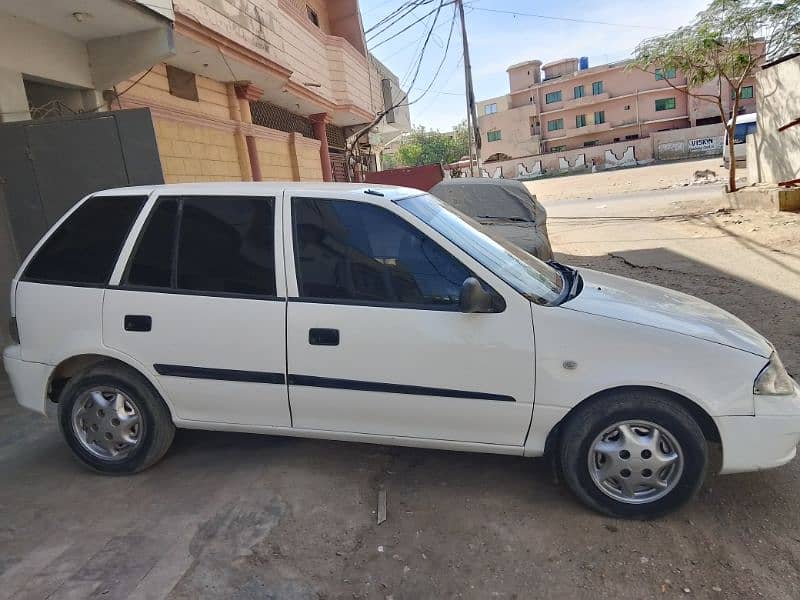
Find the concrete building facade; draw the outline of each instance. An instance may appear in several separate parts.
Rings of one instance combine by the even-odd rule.
[[[400,93],[398,80],[382,74],[367,52],[357,0],[81,0],[81,12],[72,12],[61,0],[7,0],[0,9],[0,36],[4,41],[4,52],[0,54],[0,121],[22,120],[73,112],[148,107],[152,114],[161,163],[166,182],[224,180],[345,179],[344,141],[383,108],[386,90],[391,98]],[[391,135],[397,126],[384,120],[374,131]]]
[[[765,65],[756,75],[760,92],[757,104],[757,119],[755,132],[747,136],[747,160],[748,178],[750,183],[776,184],[800,181],[800,54],[794,54]]]
[[[590,67],[587,59],[569,58],[542,64],[538,59],[513,65],[507,69],[510,90],[507,95],[478,102],[479,123],[483,141],[483,159],[490,162],[638,140],[659,131],[722,123],[716,105],[692,98],[670,86],[686,88],[686,79],[681,73],[672,71],[652,73],[628,68],[627,61]],[[747,112],[755,111],[755,81],[747,81],[743,91],[740,111]],[[733,99],[728,91],[724,95],[730,111]],[[708,84],[715,92],[720,83],[716,81]]]

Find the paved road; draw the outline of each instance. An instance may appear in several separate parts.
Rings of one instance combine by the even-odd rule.
[[[535,598],[800,598],[800,472],[797,463],[771,472],[710,478],[695,502],[675,515],[650,523],[617,521],[588,512],[552,481],[546,465],[538,460],[246,435],[182,431],[164,462],[136,477],[112,478],[91,474],[72,461],[52,422],[16,408],[6,383],[0,378],[0,598]],[[671,203],[686,200],[694,191],[586,201],[562,201],[549,205],[554,246],[568,262],[605,269],[697,293],[745,317],[775,341],[796,374],[798,366],[797,281],[788,282],[795,257],[745,242],[717,219],[703,220],[558,220],[558,216],[632,216],[684,212],[704,205],[702,197],[692,198],[692,206]],[[379,487],[388,491],[388,521],[377,527],[374,512]]]

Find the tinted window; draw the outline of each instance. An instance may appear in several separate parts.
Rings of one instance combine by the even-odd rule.
[[[758,125],[754,122],[749,123],[737,123],[735,128],[734,139],[734,143],[737,144],[746,143],[746,136],[755,133]]]
[[[83,203],[48,239],[27,267],[24,275],[26,279],[101,285],[108,282],[122,246],[146,198],[138,196],[94,196]]]
[[[369,301],[418,305],[458,305],[461,287],[465,279],[471,275],[470,271],[431,240],[397,216],[378,206],[348,201],[297,198],[293,202],[293,215],[298,282],[301,297]]]
[[[177,271],[177,287],[182,290],[268,295],[275,296],[274,237],[274,199],[230,196],[232,197],[185,197],[182,202],[182,214],[179,232]]]
[[[151,214],[142,236],[139,241],[129,268],[127,282],[132,285],[140,286],[171,287],[171,274],[175,240],[175,229],[177,222],[177,216],[178,198],[165,198],[160,200]]]

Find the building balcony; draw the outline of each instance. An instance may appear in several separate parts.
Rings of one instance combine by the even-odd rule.
[[[158,7],[146,0],[125,2],[106,0],[87,0],[71,4],[52,1],[4,0],[0,9],[0,28],[7,68],[44,80],[74,88],[93,89],[101,92],[167,58],[174,52],[172,30],[173,12],[171,0],[163,0]]]
[[[567,136],[576,136],[589,135],[601,132],[609,131],[612,127],[610,122],[603,122],[605,123],[593,124],[588,124],[582,127],[571,128],[567,129]]]
[[[174,0],[175,14],[176,56],[168,62],[187,70],[224,82],[249,81],[265,91],[262,99],[304,116],[326,112],[335,126],[351,126],[371,121],[375,113],[370,94],[369,67],[356,0],[329,1],[315,4],[317,23],[311,21],[305,4],[294,0],[278,0],[270,13],[273,26],[264,28],[257,10],[254,14],[245,4],[228,14],[217,11],[217,0]]]
[[[612,97],[608,92],[604,92],[596,95],[586,95],[582,97],[570,99],[563,102],[563,108],[568,109],[577,108],[585,106],[589,106],[595,103],[608,100]]]
[[[542,140],[545,141],[549,141],[555,139],[565,138],[569,135],[568,130],[564,129],[559,129],[561,130],[548,131],[543,135]]]

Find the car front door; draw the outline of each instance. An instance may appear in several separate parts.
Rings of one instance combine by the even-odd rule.
[[[115,274],[119,283],[106,290],[103,309],[103,343],[131,356],[160,381],[175,416],[179,421],[254,426],[291,426],[285,378],[285,304],[281,218],[275,219],[276,197],[225,195],[191,196],[165,196],[150,200],[152,207],[125,266],[118,265]]]
[[[392,203],[293,196],[284,205],[288,299],[287,312],[288,381],[295,428],[512,446],[522,446],[531,421],[534,384],[534,342],[529,302],[444,239],[420,222],[412,225]],[[497,296],[498,313],[466,314],[459,310],[459,295],[463,281],[474,274]]]

